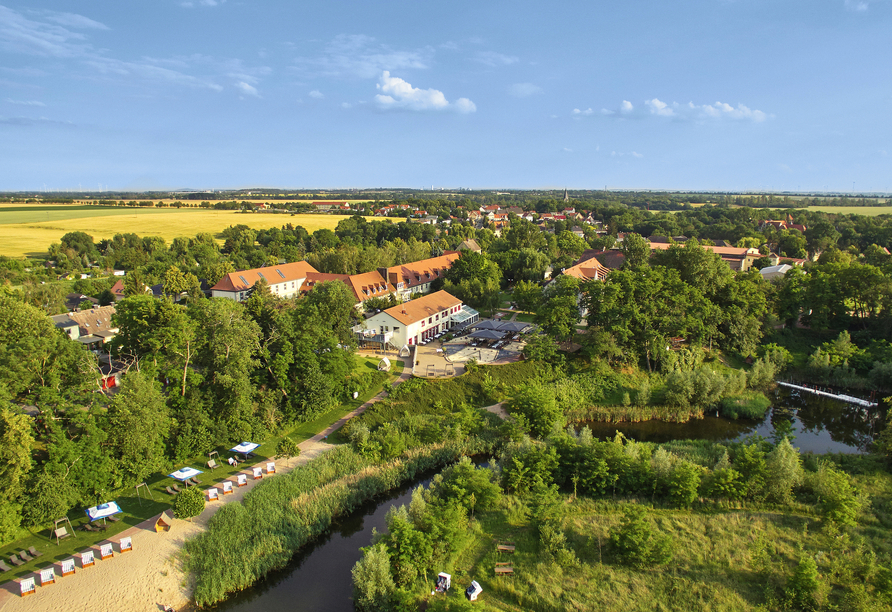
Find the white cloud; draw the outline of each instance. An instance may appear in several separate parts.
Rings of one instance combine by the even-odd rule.
[[[8,98],[7,97],[6,102],[11,104],[27,106],[44,107],[47,105],[43,102],[37,101],[30,101],[16,100]]]
[[[844,4],[846,9],[851,11],[858,12],[866,12],[869,7],[869,2],[866,0],[845,0]]]
[[[670,116],[674,115],[673,109],[668,107],[668,105],[655,97],[654,99],[645,101],[645,104],[649,107],[652,114],[663,116]]]
[[[251,85],[243,81],[241,81],[236,84],[236,86],[239,90],[248,95],[259,97],[259,93],[257,89]]]
[[[573,150],[572,149],[565,147],[564,146],[563,151],[567,152],[571,152],[572,154]]]
[[[594,113],[593,109],[589,108],[585,110],[581,110],[577,108],[573,108],[572,114],[577,116],[584,115],[590,115]]]
[[[435,89],[424,89],[416,88],[401,78],[391,76],[390,72],[384,70],[376,87],[381,93],[376,95],[375,100],[379,106],[386,109],[395,108],[401,108],[411,110],[442,110],[453,109],[462,113],[471,113],[476,111],[476,107],[473,102],[466,98],[461,98],[450,104],[442,92]]]
[[[644,157],[644,155],[635,151],[632,151],[631,154],[634,157],[639,159]]]
[[[48,56],[63,58],[81,56],[90,50],[90,46],[84,42],[85,36],[59,25],[30,19],[18,12],[0,5],[0,47],[10,51],[33,55]]]
[[[630,101],[624,100],[617,110],[603,108],[600,113],[607,116],[620,115],[631,117],[655,116],[672,118],[677,121],[699,121],[726,120],[749,121],[755,123],[762,122],[774,116],[761,111],[754,109],[740,103],[736,106],[718,101],[712,104],[697,105],[692,102],[681,104],[677,102],[668,103],[656,98],[644,101],[643,110],[638,111]]]
[[[73,28],[106,30],[110,29],[106,25],[82,15],[64,12],[59,12],[45,11],[40,14],[44,14],[46,19],[63,26]]]
[[[226,0],[198,0],[197,3],[191,0],[187,0],[180,3],[181,6],[185,8],[192,8],[196,6],[196,5],[210,7],[220,6],[218,5],[225,3]]]
[[[484,51],[476,53],[474,60],[485,65],[492,67],[498,67],[512,64],[518,62],[519,58],[491,51]]]
[[[544,92],[542,88],[531,83],[518,83],[513,85],[508,89],[511,96],[518,97],[527,97]]]
[[[413,51],[395,50],[379,43],[374,38],[363,35],[344,35],[336,36],[325,47],[323,55],[311,58],[297,58],[295,62],[297,70],[302,73],[335,77],[356,76],[363,78],[375,78],[384,70],[427,69],[434,51],[429,47]]]
[[[324,98],[324,94],[317,90],[314,90],[308,93],[309,97],[317,99],[321,99]]]
[[[689,103],[688,107],[694,111],[698,111],[704,115],[711,118],[717,118],[726,117],[736,119],[750,120],[754,122],[762,122],[768,117],[764,112],[757,110],[753,110],[742,104],[738,104],[736,108],[731,105],[717,101],[714,105],[705,105],[699,106]]]
[[[350,103],[344,102],[340,104],[342,108],[347,109],[352,108],[352,106]]]

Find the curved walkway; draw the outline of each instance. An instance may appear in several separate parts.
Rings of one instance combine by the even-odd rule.
[[[55,566],[57,576],[55,584],[37,587],[33,595],[21,598],[17,579],[0,585],[0,611],[5,612],[94,612],[98,610],[137,611],[158,611],[172,605],[176,610],[189,604],[192,587],[178,557],[186,541],[204,531],[211,518],[224,504],[240,501],[258,484],[253,478],[253,467],[267,468],[264,462],[240,471],[248,477],[248,485],[238,488],[232,475],[233,493],[207,504],[203,513],[191,521],[172,519],[170,531],[155,533],[154,524],[160,514],[101,543],[112,543],[116,556],[105,561],[99,560],[99,545],[83,548],[95,551],[97,561],[93,567],[81,568],[79,556],[75,555],[76,573],[62,578],[60,563],[47,561],[45,567]],[[390,390],[411,377],[411,368],[404,367],[402,373],[390,386],[323,431],[300,443],[300,456],[276,463],[276,474],[285,474],[333,448],[325,439],[349,420],[388,395]],[[132,538],[133,552],[120,554],[118,540],[128,536]],[[48,547],[45,552],[49,557],[53,550]],[[216,485],[222,495],[222,482]],[[39,576],[35,575],[35,584],[40,584]]]

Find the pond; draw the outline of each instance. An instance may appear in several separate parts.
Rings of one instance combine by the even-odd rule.
[[[683,439],[699,439],[726,442],[740,441],[753,434],[771,438],[779,424],[788,423],[792,426],[793,442],[801,451],[821,454],[830,452],[853,453],[864,453],[884,425],[883,411],[875,408],[869,410],[834,399],[779,388],[769,395],[773,406],[762,420],[741,419],[735,420],[710,415],[687,423],[667,423],[659,421],[611,424],[597,422],[579,423],[589,427],[596,438],[604,439],[613,437],[618,430],[631,439],[660,443]]]

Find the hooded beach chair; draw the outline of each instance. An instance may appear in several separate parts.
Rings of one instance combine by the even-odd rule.
[[[208,501],[215,501],[219,500],[219,496],[218,491],[216,488],[211,488],[207,491],[208,497]]]

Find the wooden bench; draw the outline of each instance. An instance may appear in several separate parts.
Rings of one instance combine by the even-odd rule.
[[[497,552],[514,553],[515,551],[515,545],[511,544],[497,544]]]
[[[495,576],[514,576],[514,569],[512,564],[506,563],[495,563]]]

